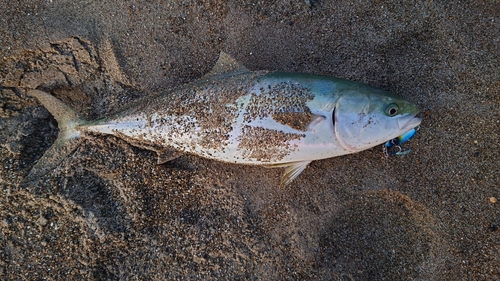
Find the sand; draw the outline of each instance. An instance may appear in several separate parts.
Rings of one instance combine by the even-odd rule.
[[[500,6],[497,1],[448,2],[444,1],[374,1],[215,1],[63,1],[13,1],[0,5],[0,186],[0,278],[7,280],[193,280],[500,280],[500,126]],[[158,166],[154,152],[137,148],[114,136],[97,136],[87,140],[52,172],[29,186],[16,186],[56,138],[57,122],[35,99],[26,95],[25,88],[38,88],[49,91],[90,120],[107,115],[136,100],[200,78],[212,68],[220,51],[226,51],[251,70],[276,70],[324,74],[367,83],[395,93],[419,105],[424,113],[420,131],[405,146],[411,154],[386,158],[379,147],[356,154],[313,162],[289,187],[278,189],[282,170],[227,164],[188,155]]]

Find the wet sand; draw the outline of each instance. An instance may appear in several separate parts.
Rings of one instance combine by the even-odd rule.
[[[457,4],[434,2],[389,1],[373,3],[338,1],[334,4],[327,1],[207,1],[142,3],[134,1],[118,3],[108,0],[90,3],[77,1],[22,1],[0,6],[0,186],[0,278],[7,280],[119,280],[203,279],[212,280],[500,280],[500,181],[500,5],[491,1]],[[119,110],[135,100],[197,79],[209,71],[223,50],[252,70],[276,70],[322,74],[358,81],[391,91],[419,105],[424,113],[420,131],[404,147],[413,150],[407,156],[385,158],[380,147],[356,154],[313,162],[289,187],[278,189],[282,170],[227,164],[188,155],[158,166],[154,152],[132,146],[113,136],[97,136],[87,140],[52,172],[30,186],[16,186],[56,138],[57,122],[35,99],[26,95],[24,88],[38,88],[49,91],[91,120]]]

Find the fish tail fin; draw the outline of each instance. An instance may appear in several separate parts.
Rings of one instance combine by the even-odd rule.
[[[27,176],[22,180],[21,184],[31,182],[41,177],[57,166],[60,162],[77,148],[81,144],[82,140],[80,137],[81,133],[78,129],[79,126],[88,122],[71,108],[55,97],[45,92],[38,90],[29,90],[28,94],[37,98],[42,105],[52,114],[58,123],[59,131],[58,136],[53,144],[43,155],[32,168]]]

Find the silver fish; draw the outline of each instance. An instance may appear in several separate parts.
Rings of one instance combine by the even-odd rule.
[[[268,167],[285,167],[285,172],[281,181],[281,186],[287,185],[301,173],[311,161],[359,152],[386,142],[419,125],[422,120],[415,115],[419,112],[417,106],[385,91],[364,84],[326,76],[308,74],[260,71],[250,71],[226,53],[222,52],[214,68],[201,79],[166,92],[143,99],[118,114],[94,121],[87,121],[66,105],[51,95],[39,90],[29,90],[29,94],[37,98],[58,121],[60,132],[55,142],[34,166],[24,181],[31,181],[47,173],[75,149],[89,133],[110,134],[123,139],[136,146],[157,151],[159,164],[172,159],[183,153],[190,153],[207,158],[231,163],[261,165]]]

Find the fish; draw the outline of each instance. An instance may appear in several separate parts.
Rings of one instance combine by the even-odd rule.
[[[57,139],[34,165],[23,181],[28,182],[36,180],[53,170],[63,159],[67,157],[90,135],[112,135],[122,139],[135,146],[157,152],[159,164],[172,160],[185,153],[189,153],[206,158],[236,164],[259,165],[269,168],[285,168],[280,183],[281,188],[288,185],[313,161],[359,152],[387,142],[420,125],[419,110],[417,105],[386,91],[361,83],[323,75],[270,71],[250,71],[226,52],[221,52],[213,69],[198,80],[161,93],[143,98],[115,114],[96,120],[87,120],[67,105],[52,95],[39,89],[27,90],[28,94],[35,97],[54,117],[58,123],[59,130]]]

